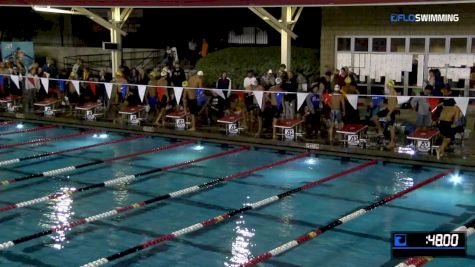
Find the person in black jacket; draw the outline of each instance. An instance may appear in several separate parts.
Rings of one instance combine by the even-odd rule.
[[[187,80],[186,79],[186,75],[184,69],[180,67],[180,64],[176,63],[175,63],[173,71],[172,69],[171,78],[171,85],[174,86],[182,86],[183,81]]]

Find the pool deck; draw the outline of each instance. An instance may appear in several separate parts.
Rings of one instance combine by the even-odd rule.
[[[378,159],[384,161],[416,165],[420,166],[423,165],[435,167],[450,168],[475,171],[475,139],[472,133],[470,137],[465,139],[463,146],[457,146],[454,151],[441,160],[437,160],[435,156],[423,154],[419,153],[413,156],[406,154],[368,148],[368,149],[345,147],[341,145],[325,145],[323,140],[311,140],[295,142],[258,138],[243,135],[237,136],[227,136],[222,133],[215,127],[205,127],[195,132],[178,130],[148,126],[136,126],[115,124],[111,122],[101,121],[79,121],[71,118],[38,116],[34,114],[6,113],[0,113],[0,119],[7,120],[13,119],[30,122],[39,123],[46,123],[73,127],[92,128],[111,131],[131,132],[131,133],[171,137],[192,138],[190,139],[213,141],[220,143],[243,145],[251,145],[282,150],[287,150],[300,151],[308,149],[306,144],[317,144],[318,149],[312,149],[315,153],[335,155],[345,157],[353,157],[367,159]],[[467,128],[473,131],[474,121],[470,118],[475,118],[475,107],[470,107],[468,117]],[[407,120],[413,119],[408,117]]]

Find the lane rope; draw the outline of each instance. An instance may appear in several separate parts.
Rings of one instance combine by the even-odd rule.
[[[56,199],[62,196],[67,195],[71,195],[75,193],[88,191],[88,190],[100,188],[105,187],[109,187],[114,185],[132,182],[137,178],[143,176],[189,165],[199,162],[228,155],[250,149],[247,147],[241,147],[238,148],[215,154],[204,157],[175,164],[142,172],[135,174],[123,176],[108,180],[99,183],[93,184],[80,188],[70,190],[66,192],[51,194],[37,198],[5,206],[0,208],[0,212],[2,212],[14,209],[21,208],[41,203],[49,200]]]
[[[100,266],[112,261],[140,251],[156,245],[160,243],[174,239],[180,236],[194,232],[206,227],[220,223],[239,214],[266,206],[290,196],[296,193],[316,186],[348,174],[362,169],[369,166],[376,164],[378,160],[372,160],[374,161],[367,162],[346,170],[304,185],[264,199],[250,204],[246,204],[245,206],[211,218],[198,223],[161,236],[125,250],[82,265],[82,267],[95,267]]]
[[[91,145],[78,147],[65,150],[49,152],[28,156],[25,157],[0,161],[0,167],[9,165],[23,161],[34,159],[42,157],[48,157],[50,156],[63,154],[71,152],[83,150],[96,147],[102,146],[119,143],[125,142],[142,138],[146,137],[142,135],[141,135],[129,137],[124,138],[110,141],[99,143]],[[91,132],[95,132],[97,131],[93,131]]]
[[[289,158],[244,171],[234,174],[212,180],[212,181],[190,187],[155,197],[126,206],[120,207],[88,217],[80,218],[70,223],[59,226],[53,227],[49,229],[2,243],[0,243],[0,250],[4,250],[19,244],[44,236],[51,234],[58,231],[69,230],[78,226],[100,220],[143,207],[150,204],[162,201],[167,199],[174,198],[196,192],[202,189],[208,189],[218,184],[226,182],[243,176],[247,176],[254,172],[270,168],[308,156],[310,152],[305,152]]]
[[[50,129],[52,128],[56,128],[56,126],[54,125],[48,125],[44,126],[33,128],[19,130],[7,132],[0,133],[0,136],[12,135],[16,134],[27,133],[33,132]]]
[[[64,135],[63,135],[46,138],[42,138],[30,140],[13,144],[6,145],[0,146],[0,149],[6,149],[13,148],[26,145],[42,143],[46,143],[48,142],[66,139],[72,138],[80,136],[98,132],[97,130],[89,130],[81,132]]]
[[[431,261],[435,258],[430,256],[429,256],[426,256],[422,257],[412,257],[407,259],[403,262],[395,266],[396,267],[418,267],[422,266]],[[475,233],[475,219],[472,219],[472,220],[465,224],[453,230],[453,232],[464,232],[466,235],[467,240],[469,236]]]
[[[0,126],[8,126],[16,123],[16,121],[2,121],[1,123],[0,121]]]
[[[9,179],[0,181],[0,186],[5,186],[11,184],[36,178],[56,176],[57,175],[62,174],[73,171],[79,169],[96,165],[106,163],[108,163],[119,160],[129,158],[160,151],[178,147],[190,144],[196,141],[183,141],[183,142],[172,144],[167,145],[145,150],[140,151],[120,156],[102,160],[96,160],[91,162],[73,166],[69,166],[61,168],[45,171],[41,173],[37,173],[18,178]]]
[[[262,254],[241,265],[242,266],[247,267],[254,266],[271,258],[288,251],[295,247],[300,245],[338,226],[361,216],[374,209],[417,189],[435,181],[449,174],[453,170],[449,169],[434,176],[407,188],[406,189],[377,201],[365,207],[350,213],[320,228],[317,228],[295,239]]]

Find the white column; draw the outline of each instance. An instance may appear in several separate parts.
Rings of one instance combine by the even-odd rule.
[[[281,63],[286,65],[288,70],[292,69],[291,68],[291,37],[285,30],[281,29]],[[284,27],[288,28],[292,18],[292,8],[289,6],[285,6],[287,7],[282,7],[282,22]]]
[[[112,66],[112,73],[115,77],[115,73],[119,68],[122,62],[122,48],[121,41],[122,37],[120,33],[116,30],[111,28],[110,30],[111,34],[111,42],[116,43],[118,44],[119,48],[118,50],[112,50],[111,54]],[[111,23],[116,26],[119,26],[121,17],[120,11],[120,7],[118,7],[111,8],[111,10],[112,19]]]

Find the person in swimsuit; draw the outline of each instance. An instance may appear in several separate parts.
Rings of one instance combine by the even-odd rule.
[[[156,89],[158,85],[158,76],[159,76],[157,71],[152,71],[149,75],[150,80],[149,81],[148,86],[145,93],[145,98],[146,104],[148,104],[150,108],[149,114],[152,116],[158,116],[158,112],[157,107],[158,109],[157,91]]]
[[[155,125],[159,125],[159,121],[161,120],[162,121],[161,125],[164,126],[165,124],[165,115],[169,101],[168,90],[167,85],[168,87],[168,79],[167,81],[168,74],[166,71],[162,71],[160,75],[160,78],[156,83],[158,87],[155,87],[157,99],[158,99],[157,106],[158,113],[159,113],[154,122]]]
[[[455,130],[452,126],[459,118],[461,113],[459,108],[455,104],[454,99],[451,98],[443,100],[443,105],[439,120],[438,126],[440,133],[443,137],[442,145],[436,150],[437,156],[437,160],[443,157],[445,153],[445,150],[448,146],[455,136]]]
[[[396,142],[396,130],[395,126],[396,120],[396,115],[400,114],[400,112],[397,108],[397,93],[394,88],[395,84],[393,80],[390,80],[386,83],[385,94],[391,96],[384,102],[387,106],[376,114],[379,119],[375,120],[375,123],[377,127],[379,135],[383,135],[383,130],[380,123],[381,119],[385,118],[387,124],[385,125],[389,128],[390,134],[390,143],[386,147],[386,149],[391,150],[395,148]]]
[[[202,71],[198,71],[197,73],[189,78],[188,85],[189,88],[185,88],[183,96],[183,100],[185,111],[190,113],[191,117],[191,123],[192,127],[188,130],[193,131],[197,130],[196,129],[196,121],[195,116],[199,111],[197,102],[196,89],[203,87],[203,82],[202,78],[204,74]]]
[[[333,143],[334,129],[341,129],[343,125],[343,123],[342,119],[345,113],[345,101],[343,96],[340,92],[340,87],[337,83],[337,85],[335,85],[333,94],[331,95],[330,102],[331,113],[330,114],[330,118],[329,137],[330,143]]]

